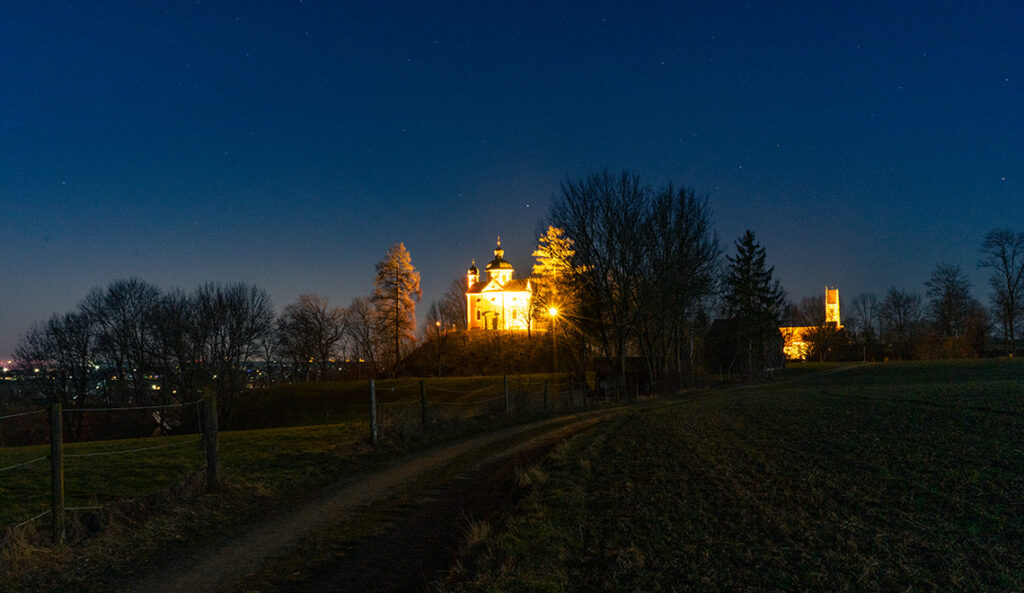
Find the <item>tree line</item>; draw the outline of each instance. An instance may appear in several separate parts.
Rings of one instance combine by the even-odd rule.
[[[216,393],[222,418],[229,423],[238,395],[249,388],[275,380],[310,380],[327,378],[345,371],[345,359],[361,375],[393,373],[415,339],[415,304],[420,299],[419,276],[403,243],[392,246],[378,266],[373,295],[355,298],[348,307],[331,307],[327,298],[305,293],[276,315],[269,295],[259,287],[243,283],[224,285],[209,283],[188,292],[176,289],[164,291],[139,278],[118,280],[90,292],[73,311],[55,315],[29,329],[16,348],[15,356],[24,376],[21,398],[57,401],[66,407],[159,405],[195,400],[207,392]],[[70,425],[71,439],[82,426]]]
[[[671,183],[656,188],[642,182],[637,174],[601,172],[564,182],[553,199],[538,242],[531,279],[535,291],[528,314],[547,333],[471,338],[466,331],[466,281],[456,277],[443,297],[430,304],[424,326],[416,333],[415,308],[421,297],[418,273],[404,244],[395,244],[377,265],[374,291],[343,306],[332,306],[326,297],[305,293],[275,316],[269,296],[257,286],[206,284],[192,291],[163,291],[139,279],[118,280],[89,294],[72,312],[56,315],[28,330],[15,352],[23,368],[42,367],[29,383],[41,396],[74,407],[98,401],[121,405],[186,401],[209,391],[215,392],[228,419],[236,396],[250,386],[272,382],[374,377],[384,373],[449,374],[542,370],[550,353],[551,369],[574,371],[581,379],[600,366],[620,384],[644,382],[651,388],[674,389],[714,374],[753,375],[781,365],[781,325],[810,326],[811,358],[825,360],[984,355],[994,333],[1003,339],[1006,352],[1015,352],[1024,314],[1024,233],[995,229],[984,237],[977,265],[990,271],[989,307],[973,297],[963,269],[950,263],[937,264],[922,293],[892,288],[881,299],[867,292],[851,300],[844,329],[825,324],[823,296],[810,297],[791,305],[753,231],[746,230],[727,255],[714,228],[708,198]]]
[[[727,255],[714,229],[708,200],[685,188],[670,184],[654,189],[629,170],[614,174],[604,171],[576,180],[566,180],[553,200],[535,255],[533,317],[548,324],[578,373],[594,369],[595,357],[615,366],[620,384],[636,380],[636,364],[642,364],[648,383],[669,388],[713,374],[752,375],[782,365],[780,326],[810,326],[811,357],[822,360],[976,356],[1016,352],[1024,300],[1024,233],[997,228],[983,238],[977,265],[989,271],[989,307],[971,295],[969,282],[960,266],[941,262],[934,269],[922,293],[891,288],[881,299],[871,294],[858,295],[847,309],[846,325],[842,330],[826,325],[823,295],[791,304],[753,231],[746,230]],[[993,350],[994,338],[1002,341],[1002,349]]]
[[[862,293],[853,298],[843,331],[825,326],[823,297],[807,298],[788,312],[793,324],[816,327],[810,336],[810,358],[821,360],[864,359],[868,360],[967,357],[1018,353],[1018,339],[1024,331],[1022,308],[1024,304],[1024,233],[1003,229],[994,229],[985,235],[980,246],[977,267],[988,271],[988,307],[972,294],[972,286],[962,266],[946,262],[937,263],[924,285],[924,292],[892,287],[880,298],[873,293]]]

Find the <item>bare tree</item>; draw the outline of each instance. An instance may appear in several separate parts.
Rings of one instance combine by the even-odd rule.
[[[279,328],[276,324],[272,324],[268,332],[261,337],[259,341],[259,351],[264,363],[264,372],[261,376],[261,381],[264,385],[273,383],[277,381],[283,380],[283,365],[281,359],[284,355],[284,351],[283,340]]]
[[[467,330],[467,304],[466,293],[467,289],[464,278],[455,278],[451,282],[447,291],[438,306],[438,319],[442,321],[442,325],[448,329]]]
[[[849,343],[849,336],[845,328],[840,328],[836,322],[827,322],[826,303],[824,294],[803,298],[799,305],[792,306],[792,322],[797,326],[808,328],[802,333],[807,358],[822,361],[834,361],[846,354]]]
[[[389,339],[389,344],[393,346],[393,364],[391,370],[392,375],[397,373],[404,345],[415,342],[415,304],[421,299],[420,276],[411,263],[411,257],[403,243],[397,243],[389,249],[384,259],[376,264],[377,273],[373,298],[375,307],[382,319],[387,320],[385,328]]]
[[[581,338],[568,352],[581,366],[589,343],[605,356],[615,360],[624,382],[627,356],[643,356],[651,384],[667,379],[666,387],[693,370],[696,358],[695,336],[705,331],[710,298],[718,289],[722,250],[712,226],[708,202],[683,187],[667,186],[655,192],[628,171],[614,176],[605,171],[578,181],[568,181],[562,184],[562,194],[552,205],[547,230],[541,235],[534,272],[536,302],[540,304],[539,316],[546,319],[548,306],[558,307],[558,334]]]
[[[852,300],[851,305],[853,312],[853,323],[859,340],[865,343],[872,343],[877,340],[879,334],[878,323],[879,304],[876,295],[872,293],[860,293]]]
[[[970,284],[959,266],[947,263],[939,263],[933,270],[930,278],[926,283],[926,294],[929,298],[930,317],[934,328],[942,336],[948,338],[957,338],[963,336],[966,331],[969,316],[971,312],[972,299],[970,295]]]
[[[93,361],[96,338],[93,325],[88,315],[80,311],[52,316],[47,322],[33,326],[22,339],[16,348],[15,355],[19,365],[28,375],[29,379],[46,398],[65,407],[81,407],[88,404],[91,398],[91,387],[96,384],[97,374]],[[76,414],[69,417],[65,427],[66,436],[76,440],[81,437],[82,415]]]
[[[1016,353],[1016,336],[1020,322],[1021,309],[1024,304],[1024,232],[1016,233],[1006,229],[994,229],[985,235],[981,249],[982,256],[977,265],[991,270],[989,285],[993,288],[992,300],[995,317],[1002,326],[1004,338],[1010,353]]]
[[[81,310],[88,315],[97,332],[97,353],[102,360],[102,364],[114,373],[106,383],[105,393],[123,403],[145,404],[152,397],[151,382],[145,378],[155,368],[156,336],[154,330],[153,316],[156,310],[160,292],[155,286],[137,278],[113,281],[106,289],[95,289],[88,295],[80,306]]]
[[[338,307],[330,308],[327,297],[320,297],[314,294],[300,295],[297,301],[285,307],[278,322],[281,341],[286,350],[297,360],[317,365],[318,379],[324,380],[327,376],[330,361],[335,357],[340,342],[344,334],[344,310]]]
[[[345,331],[348,338],[353,344],[355,357],[370,365],[375,376],[378,371],[385,349],[384,330],[384,320],[377,310],[372,299],[367,297],[357,297],[352,302],[349,307],[345,309],[344,322]]]
[[[698,320],[709,306],[709,298],[718,291],[723,253],[717,233],[713,230],[710,207],[707,198],[698,198],[693,191],[670,184],[658,192],[652,200],[647,228],[651,248],[644,274],[649,289],[652,306],[646,308],[644,342],[648,344],[649,358],[661,358],[666,371],[670,366],[677,377],[692,370],[696,361],[695,336],[704,330]]]
[[[649,193],[637,176],[627,171],[615,176],[605,171],[580,180],[563,182],[561,195],[552,203],[549,218],[550,225],[562,230],[572,242],[573,255],[569,264],[565,266],[567,284],[576,288],[579,306],[574,325],[591,337],[605,354],[618,362],[621,384],[626,382],[626,358],[644,312],[642,308],[640,272],[643,268],[647,244],[638,228],[643,228],[648,218]]]
[[[809,297],[804,297],[799,304],[795,307],[796,325],[799,326],[822,327],[826,324],[825,300],[823,295],[817,295]]]
[[[917,344],[924,318],[924,309],[920,295],[916,293],[904,291],[891,287],[879,307],[879,322],[882,338],[887,341],[894,355],[899,359],[912,358]]]
[[[203,349],[206,339],[206,326],[199,322],[196,303],[193,296],[179,290],[171,290],[160,297],[150,318],[156,338],[156,361],[162,377],[161,403],[167,403],[172,399],[193,400],[200,396],[200,388],[204,383],[202,359],[204,355]]]
[[[247,378],[251,362],[260,352],[261,341],[270,330],[273,318],[273,306],[267,293],[258,287],[241,283],[224,286],[210,283],[202,286],[194,293],[197,323],[202,327],[203,344],[202,357],[206,380],[218,395],[218,407],[227,423],[230,419],[235,399],[248,384]]]

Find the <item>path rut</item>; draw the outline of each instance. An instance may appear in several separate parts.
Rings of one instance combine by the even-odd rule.
[[[164,567],[127,586],[128,590],[148,593],[179,592],[215,592],[231,587],[257,571],[268,557],[296,544],[304,537],[323,529],[325,525],[362,505],[382,499],[462,457],[507,442],[500,450],[475,461],[477,466],[485,466],[530,450],[541,451],[559,441],[622,412],[624,408],[614,408],[559,417],[501,430],[426,451],[392,467],[328,489],[324,494],[294,510],[268,519],[226,542],[202,549],[168,567]],[[330,574],[325,575],[321,590],[359,590],[360,584],[346,582],[345,566],[340,566]],[[407,578],[399,584],[391,590],[407,590],[411,581]],[[419,571],[425,578],[430,570],[422,565]],[[485,486],[471,475],[474,485]],[[458,498],[458,488],[450,492]],[[411,521],[424,519],[414,515]],[[456,477],[465,481],[466,475]],[[381,542],[367,542],[369,546]]]

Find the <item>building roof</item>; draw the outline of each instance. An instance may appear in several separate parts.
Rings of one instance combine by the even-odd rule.
[[[500,257],[497,257],[486,265],[486,270],[501,269],[507,269],[512,270],[512,265],[507,261]]]
[[[476,282],[468,288],[467,294],[475,294],[485,292],[497,291],[520,292],[528,292],[532,290],[529,279],[512,279],[504,285],[500,285],[495,282],[489,280]]]
[[[505,269],[512,270],[512,265],[506,260],[504,260],[503,255],[504,251],[501,247],[500,236],[497,241],[497,246],[494,251],[495,259],[488,263],[486,267],[487,270],[500,269]]]

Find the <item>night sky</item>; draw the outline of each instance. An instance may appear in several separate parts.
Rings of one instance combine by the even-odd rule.
[[[3,3],[0,10],[0,358],[7,358],[29,325],[73,308],[91,289],[133,275],[165,288],[191,289],[204,282],[247,281],[267,289],[279,308],[312,291],[341,306],[372,290],[374,265],[392,244],[404,240],[423,279],[420,315],[471,262],[489,261],[497,234],[516,270],[527,274],[539,227],[562,180],[629,168],[654,187],[672,181],[708,196],[722,242],[730,246],[746,227],[755,230],[791,299],[820,294],[826,284],[837,286],[846,302],[859,292],[883,293],[891,285],[920,291],[935,263],[949,261],[967,269],[977,297],[988,300],[984,274],[974,268],[983,234],[997,225],[1024,231],[1024,8],[1019,2],[906,2],[838,8],[825,1],[799,5],[707,3],[443,3],[257,2]]]

